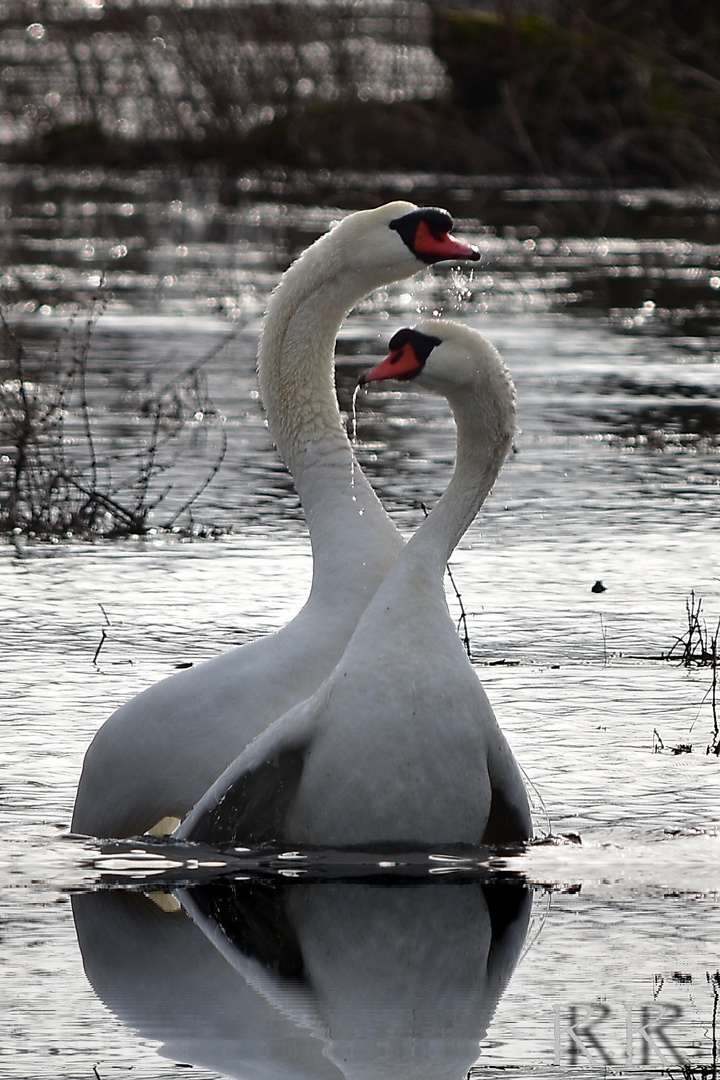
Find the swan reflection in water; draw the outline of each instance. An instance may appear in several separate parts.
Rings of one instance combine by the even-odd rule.
[[[216,882],[170,893],[141,894],[130,891],[101,891],[73,896],[75,924],[87,978],[104,1004],[141,1037],[162,1042],[161,1055],[248,1080],[385,1080],[386,1076],[460,1080],[478,1058],[482,1039],[521,954],[531,911],[531,890],[519,885],[434,878],[397,883],[324,881],[308,883],[286,879]]]

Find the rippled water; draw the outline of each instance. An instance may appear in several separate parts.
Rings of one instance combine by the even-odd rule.
[[[82,756],[94,730],[117,705],[159,678],[283,625],[302,603],[310,581],[310,555],[298,500],[269,443],[255,389],[254,352],[264,303],[285,264],[341,212],[309,204],[313,178],[193,179],[6,170],[0,177],[7,214],[0,237],[7,313],[22,339],[49,350],[77,305],[87,305],[103,274],[108,304],[92,335],[87,392],[98,447],[122,449],[127,467],[146,432],[137,402],[199,363],[215,412],[191,413],[171,446],[173,494],[157,513],[159,521],[214,468],[223,428],[229,443],[220,471],[192,508],[206,538],[159,534],[143,540],[5,544],[2,559],[2,760],[0,764],[0,991],[6,1026],[0,1037],[0,1076],[91,1077],[177,1075],[176,1062],[195,1063],[197,1075],[463,1075],[480,1052],[480,1069],[529,1064],[541,1070],[677,1065],[678,1047],[697,1064],[712,1064],[717,1011],[720,767],[704,750],[712,738],[711,672],[662,660],[687,625],[686,604],[694,590],[712,632],[720,616],[717,521],[720,474],[720,241],[718,196],[610,193],[592,202],[576,193],[503,191],[445,183],[441,195],[415,178],[385,179],[374,194],[356,177],[315,179],[334,203],[351,209],[397,195],[450,205],[484,255],[473,275],[438,269],[370,298],[347,320],[339,342],[339,393],[347,410],[357,373],[417,311],[442,310],[483,330],[500,348],[516,381],[522,432],[494,492],[452,559],[477,669],[532,787],[538,832],[580,835],[491,863],[506,884],[459,874],[426,884],[279,880],[179,892],[174,911],[128,892],[83,893],[73,901],[83,957],[78,949],[69,896],[97,883],[96,852],[65,837]],[[357,422],[360,459],[394,518],[410,534],[448,482],[454,433],[446,409],[435,398],[391,389],[361,395]],[[652,1044],[641,1035],[651,1008],[667,1008]],[[591,1007],[594,1026],[574,1043],[568,1028]],[[582,218],[607,234],[549,226]],[[517,874],[532,884],[532,899],[517,886]]]

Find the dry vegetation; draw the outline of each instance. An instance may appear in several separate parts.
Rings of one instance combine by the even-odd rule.
[[[664,659],[678,662],[688,668],[709,668],[711,675],[710,685],[703,698],[701,705],[708,704],[711,712],[712,731],[710,741],[706,748],[706,753],[720,757],[720,719],[718,715],[718,643],[720,636],[720,617],[713,628],[709,629],[703,615],[701,598],[697,598],[692,590],[686,604],[687,626],[685,632],[678,637],[669,651],[664,655]],[[693,751],[690,743],[668,748],[675,753],[683,753]],[[656,751],[665,749],[664,743],[656,730],[654,734]]]
[[[454,103],[473,117],[486,139],[532,173],[595,175],[602,178],[641,177],[669,184],[695,179],[720,180],[720,8],[697,0],[579,0],[557,0],[539,5],[504,0],[497,14],[460,9],[437,12],[433,46],[450,71]]]
[[[0,534],[34,539],[112,537],[144,534],[152,529],[196,533],[191,506],[217,473],[225,454],[225,432],[216,415],[205,384],[203,366],[216,350],[155,391],[150,373],[127,402],[128,414],[138,419],[131,438],[108,442],[99,435],[98,409],[93,407],[88,390],[92,333],[104,304],[99,298],[84,320],[72,320],[49,348],[21,341],[4,316],[0,314]],[[215,459],[202,479],[188,490],[179,489],[175,471],[182,454],[189,451],[184,438],[189,429],[199,425],[216,431],[218,446]]]
[[[420,85],[427,84],[432,95],[441,83],[441,65],[435,62],[435,74],[418,70],[419,39],[429,37],[429,12],[404,0],[368,0],[312,5],[276,0],[256,4],[221,0],[194,3],[124,0],[106,0],[101,9],[73,16],[72,5],[52,0],[8,0],[0,11],[0,36],[5,60],[3,102],[6,118],[14,127],[17,141],[51,156],[94,150],[162,155],[181,148],[196,154],[217,154],[239,145],[252,130],[320,103],[342,106],[368,97],[388,102],[416,96]]]

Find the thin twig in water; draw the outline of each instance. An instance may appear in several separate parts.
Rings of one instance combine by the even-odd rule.
[[[603,641],[603,662],[606,667],[608,663],[607,642],[607,637],[602,612],[600,612],[599,616]]]
[[[170,379],[151,397],[153,401],[158,402],[180,383],[196,376],[209,362],[217,357],[240,333],[244,327],[239,325],[226,335],[222,339],[197,361],[193,362]],[[143,384],[148,384],[149,380],[147,373],[141,382],[137,383],[133,389],[136,393]],[[171,360],[177,353],[173,352],[168,356]]]
[[[98,465],[92,429],[86,384],[87,366],[86,360],[89,352],[91,338],[98,320],[105,310],[107,302],[102,293],[105,283],[105,276],[103,272],[87,319],[83,334],[75,344],[75,352],[73,366],[78,370],[80,389],[80,405],[86,440],[89,452],[92,483],[92,488],[96,490],[98,482]]]
[[[471,646],[468,628],[467,617],[462,598],[453,576],[449,562],[446,566],[448,576],[460,607],[460,615],[457,628],[469,659],[471,657]],[[425,504],[421,502],[420,506],[427,519],[429,513]]]
[[[707,754],[711,753],[720,758],[720,723],[718,719],[717,702],[718,672],[718,638],[720,635],[720,621],[719,619],[711,644],[712,683],[709,692],[711,699],[711,706],[713,722],[713,734],[711,743],[707,748]]]
[[[551,820],[546,805],[538,788],[530,778],[525,769],[520,765],[519,767],[525,781],[526,785],[530,790],[531,794],[530,800],[531,806],[531,811],[537,818],[541,814],[544,816],[546,824],[546,837],[552,837],[553,833]],[[539,809],[533,804],[532,794],[536,798]]]
[[[215,462],[201,484],[178,510],[165,524],[166,529],[172,528],[179,517],[188,510],[194,502],[210,484],[220,469],[226,454],[227,448],[227,434],[224,425],[221,429],[222,438],[220,449]]]
[[[93,660],[93,665],[97,666],[98,658],[107,638],[107,633],[104,627],[101,630],[101,638],[94,655]],[[106,611],[100,602],[99,606],[105,618],[108,628],[111,624]]]
[[[458,622],[458,633],[462,628],[461,637],[468,656],[471,657],[471,648],[468,629],[467,619],[461,595],[457,586],[449,563],[446,565],[447,573],[460,607],[460,616]]]

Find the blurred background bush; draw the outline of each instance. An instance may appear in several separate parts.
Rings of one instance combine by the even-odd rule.
[[[181,0],[0,0],[0,151],[5,159],[77,162],[97,160],[133,164],[172,159],[215,159],[239,168],[268,166],[397,168],[583,177],[612,181],[677,184],[720,180],[720,4],[715,0],[489,0],[485,3],[441,3],[407,0]]]

